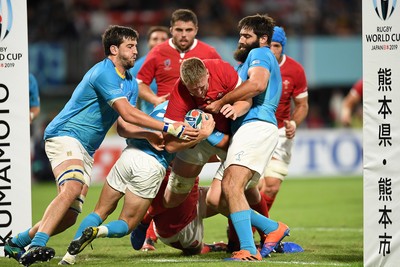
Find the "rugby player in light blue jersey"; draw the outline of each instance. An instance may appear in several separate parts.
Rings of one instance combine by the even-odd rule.
[[[61,265],[70,265],[75,263],[75,255],[82,251],[85,247],[97,237],[104,237],[117,238],[125,236],[129,233],[136,227],[143,217],[159,189],[169,164],[175,155],[164,150],[164,143],[163,134],[158,131],[149,131],[125,122],[119,117],[117,130],[120,135],[127,138],[127,146],[110,171],[103,186],[102,192],[96,205],[94,211],[84,218],[79,227],[75,235],[73,240],[69,246],[68,251],[60,262]],[[100,226],[115,209],[119,200],[125,195],[123,208],[118,219],[110,222],[103,226]],[[151,112],[150,116],[158,120],[163,121],[168,101],[159,105]]]
[[[153,26],[148,29],[147,35],[147,44],[149,51],[154,47],[159,44],[169,39],[170,32],[168,27],[162,26]],[[141,110],[147,114],[148,114],[153,110],[154,106],[153,104],[139,98],[138,101],[138,105]],[[147,54],[138,59],[135,63],[134,67],[130,69],[130,73],[135,77],[136,77],[145,60],[147,56]],[[149,87],[154,94],[158,93],[157,92],[157,84],[154,78]]]
[[[137,33],[133,28],[112,25],[104,33],[102,39],[106,58],[97,64],[88,71],[73,93],[71,98],[63,109],[46,128],[44,137],[45,141],[45,150],[52,166],[57,185],[58,194],[48,206],[41,220],[29,229],[8,240],[4,247],[5,255],[14,258],[24,265],[28,266],[37,261],[47,261],[54,257],[55,253],[54,249],[46,246],[50,236],[60,233],[74,224],[81,209],[90,184],[90,180],[93,162],[93,155],[100,145],[109,129],[120,115],[126,122],[153,129],[170,133],[178,137],[196,137],[199,132],[189,127],[185,128],[182,124],[167,124],[153,118],[142,112],[134,107],[138,93],[137,83],[128,71],[134,64],[137,54]],[[23,248],[29,245],[29,249],[25,253]]]
[[[255,15],[246,17],[239,21],[240,38],[238,44],[238,48],[235,52],[235,59],[242,63],[237,70],[241,78],[244,82],[234,90],[230,92],[220,99],[210,104],[206,109],[214,113],[219,112],[225,104],[231,104],[237,101],[252,98],[252,106],[246,114],[233,121],[232,128],[233,133],[224,164],[225,170],[217,173],[217,179],[221,179],[222,194],[225,198],[229,211],[229,216],[239,237],[240,245],[240,250],[233,253],[231,257],[225,260],[242,261],[258,261],[269,254],[282,239],[289,234],[289,228],[282,223],[274,221],[258,213],[251,209],[249,203],[255,204],[261,200],[257,185],[259,179],[270,159],[278,141],[278,131],[275,113],[281,96],[282,86],[280,70],[277,60],[269,48],[272,38],[275,23],[273,19],[265,15]],[[252,226],[261,230],[267,235],[260,254],[256,248],[253,239]]]

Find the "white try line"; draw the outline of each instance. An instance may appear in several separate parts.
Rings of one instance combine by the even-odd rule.
[[[267,261],[270,265],[274,265],[278,264],[281,265],[283,264],[297,266],[301,265],[308,266],[316,265],[319,266],[351,266],[351,264],[339,263],[310,262],[290,261],[268,261],[268,259],[260,261],[258,261],[251,262],[252,264],[256,264],[258,263],[265,264]],[[141,262],[145,262],[150,263],[148,262],[163,263],[180,263],[213,262],[224,262],[223,260],[219,261],[214,259],[185,259],[184,258],[180,259],[139,259],[134,261]]]
[[[329,232],[353,232],[362,233],[364,229],[360,228],[338,228],[320,227],[306,227],[296,227],[294,228],[290,228],[292,232],[293,231],[310,231]]]

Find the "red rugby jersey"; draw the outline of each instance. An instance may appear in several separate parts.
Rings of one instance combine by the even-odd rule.
[[[278,124],[278,128],[284,127],[284,120],[290,120],[291,110],[291,99],[298,97],[304,97],[308,95],[308,91],[306,78],[304,70],[302,66],[296,61],[287,55],[283,55],[283,59],[280,64],[280,68],[282,80],[282,93],[278,107],[276,112],[276,116]]]

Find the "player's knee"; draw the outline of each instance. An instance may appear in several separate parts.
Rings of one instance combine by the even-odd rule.
[[[285,177],[288,173],[288,164],[285,163],[279,160],[271,160],[264,172],[264,177],[272,177],[280,180],[283,181]]]
[[[207,194],[207,196],[205,200],[207,206],[208,206],[216,210],[218,210],[219,206],[220,197],[215,196],[211,194]]]
[[[195,183],[197,177],[193,177],[189,178],[178,175],[176,173],[172,172],[169,178],[167,188],[172,192],[178,194],[189,194],[191,191]]]
[[[56,179],[59,186],[63,185],[65,182],[70,181],[76,181],[82,184],[85,184],[84,175],[84,167],[79,165],[72,165],[68,167],[63,171],[60,174]]]

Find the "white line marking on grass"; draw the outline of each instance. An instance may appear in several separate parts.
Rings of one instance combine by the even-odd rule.
[[[351,266],[350,264],[338,263],[329,263],[317,262],[313,262],[285,261],[273,261],[264,260],[260,261],[255,261],[251,263],[263,263],[267,262],[272,265],[277,264],[284,264],[297,266],[300,265],[309,266],[313,265],[324,266]],[[207,262],[219,262],[218,260],[212,259],[180,259],[142,259],[137,261],[144,262],[171,263],[181,263],[188,262],[186,263]],[[221,258],[221,262],[225,262],[222,260]]]
[[[336,228],[320,227],[312,228],[314,227],[307,228],[301,227],[297,227],[299,228],[290,228],[291,230],[296,231],[312,231],[329,232],[333,232],[337,231],[342,232],[363,232],[363,229],[361,228]]]
[[[299,265],[304,265],[308,266],[310,265],[327,266],[351,266],[350,264],[338,263],[332,263],[314,262],[306,262],[292,261],[288,262],[284,261],[272,261],[268,262],[272,265],[273,264],[284,264]]]
[[[190,263],[197,262],[215,262],[219,260],[213,259],[187,259],[181,258],[183,259],[141,259],[138,261],[145,262],[158,262],[162,263],[166,262],[175,263],[192,262]],[[222,262],[222,259],[221,260]]]

